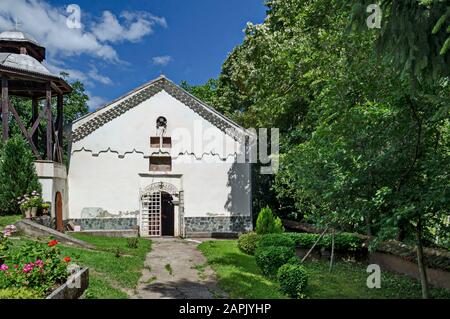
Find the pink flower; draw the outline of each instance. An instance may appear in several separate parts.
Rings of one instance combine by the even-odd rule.
[[[31,262],[30,264],[25,264],[23,268],[23,272],[26,273],[31,272],[29,271],[33,270],[33,266]]]
[[[37,261],[36,259],[35,265],[41,268],[42,268],[44,264],[42,260],[38,259]]]
[[[9,268],[6,264],[2,264],[0,267],[1,272],[2,271],[5,271],[9,269]]]

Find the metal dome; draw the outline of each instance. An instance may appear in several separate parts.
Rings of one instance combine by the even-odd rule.
[[[36,45],[40,46],[40,44],[31,36],[21,31],[14,30],[12,31],[4,31],[0,33],[0,41],[11,41],[26,42],[30,42]]]

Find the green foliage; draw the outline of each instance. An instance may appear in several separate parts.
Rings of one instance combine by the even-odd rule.
[[[345,251],[358,251],[363,249],[364,240],[354,234],[346,233],[336,233],[335,236],[335,249]],[[319,234],[303,233],[285,233],[284,235],[288,237],[294,241],[296,246],[302,248],[311,248],[320,236]],[[319,248],[331,249],[332,241],[330,234],[325,234],[320,240],[315,247]]]
[[[447,219],[450,202],[449,176],[450,154],[450,84],[449,15],[447,1],[415,0],[390,0],[382,2],[383,16],[381,30],[369,30],[366,25],[368,1],[270,0],[267,4],[267,17],[261,25],[248,24],[243,42],[233,50],[223,65],[220,77],[212,89],[215,101],[240,124],[246,127],[276,127],[280,129],[280,169],[274,178],[255,174],[254,191],[255,208],[266,204],[275,209],[276,215],[305,220],[321,226],[328,225],[346,232],[359,232],[376,236],[381,240],[394,238],[404,241],[416,241],[418,233],[427,245],[448,246],[450,229]],[[359,33],[349,27],[349,17],[359,26]]]
[[[18,288],[27,287],[45,293],[49,292],[56,284],[61,284],[67,279],[68,275],[67,266],[71,259],[67,256],[62,256],[55,240],[52,240],[47,244],[35,242],[28,242],[21,246],[18,252],[12,253],[8,252],[4,260],[4,264],[1,265],[2,269],[0,272],[0,288],[13,287]]]
[[[295,243],[289,236],[285,236],[287,235],[283,233],[281,234],[267,234],[262,236],[261,239],[258,244],[258,247],[280,246],[289,247],[289,248],[293,248],[295,247]]]
[[[450,27],[450,8],[447,1],[423,0],[390,0],[382,2],[382,22],[381,29],[377,33],[377,47],[379,55],[387,60],[392,61],[401,71],[414,77],[436,79],[450,75],[450,54],[449,50],[450,38],[448,31]],[[366,7],[373,2],[369,0],[359,0],[353,6],[353,25],[360,29],[367,28],[366,23],[367,16]]]
[[[307,285],[308,281],[308,274],[304,266],[292,264],[283,264],[278,270],[277,277],[280,284],[281,290],[288,295],[293,298],[304,298],[304,291]]]
[[[19,136],[12,136],[5,144],[2,148],[0,154],[0,215],[17,214],[20,210],[18,199],[25,195],[34,192],[41,192],[41,186],[38,179],[33,162],[34,158],[27,144],[23,138]]]
[[[268,247],[260,247],[255,250],[255,257],[256,263],[261,270],[264,275],[270,277],[275,276],[280,266],[287,263],[291,258],[295,256],[295,251],[292,247],[276,246],[272,246]]]
[[[249,255],[254,255],[254,253],[260,240],[261,240],[261,236],[254,232],[248,232],[250,233],[241,234],[239,237],[237,244],[239,249],[243,252]]]
[[[44,294],[40,291],[22,287],[18,288],[10,287],[11,288],[0,289],[0,299],[42,299],[44,298]]]
[[[280,233],[284,231],[281,221],[279,218],[274,216],[271,209],[267,206],[261,210],[258,216],[256,224],[256,233],[261,235],[265,234],[276,233]]]
[[[304,264],[308,274],[308,284],[304,293],[310,299],[400,299],[409,298],[416,299],[421,297],[421,287],[416,280],[403,275],[399,275],[383,270],[381,274],[382,289],[369,289],[366,284],[367,276],[367,265],[350,261],[337,260],[333,267],[333,271],[329,273],[329,261],[307,259]],[[255,262],[255,258],[239,251],[235,240],[221,240],[219,241],[206,241],[202,243],[198,247],[218,276],[218,284],[231,298],[258,299],[274,299],[285,298],[285,295],[280,292],[279,285],[275,279],[262,276]],[[432,289],[432,298],[450,298],[450,291],[443,289]]]

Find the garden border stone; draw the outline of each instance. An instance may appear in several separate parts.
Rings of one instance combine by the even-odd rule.
[[[72,283],[73,282],[79,279],[79,283],[78,287],[70,287],[71,283],[67,283],[67,282],[60,286],[49,295],[45,299],[77,299],[81,297],[85,291],[89,286],[89,268],[83,268],[70,277]]]
[[[83,248],[90,249],[94,249],[95,246],[86,242],[57,231],[53,229],[34,222],[29,220],[24,219],[19,221],[15,224],[18,230],[22,231],[24,233],[29,236],[36,237],[47,237],[51,236],[60,242],[66,244]]]

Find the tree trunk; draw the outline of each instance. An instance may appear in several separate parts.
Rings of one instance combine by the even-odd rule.
[[[332,235],[332,239],[331,254],[330,261],[329,272],[332,272],[333,266],[334,257],[335,243],[335,234],[333,231]]]
[[[422,289],[422,298],[424,299],[428,299],[429,297],[429,293],[428,280],[426,270],[426,266],[424,260],[423,252],[422,237],[422,225],[420,217],[418,220],[417,229],[417,261],[419,270],[420,278]]]
[[[320,241],[327,231],[329,227],[328,225],[313,245],[307,253],[303,258],[301,261],[302,264],[307,258],[313,250],[318,243]]]

